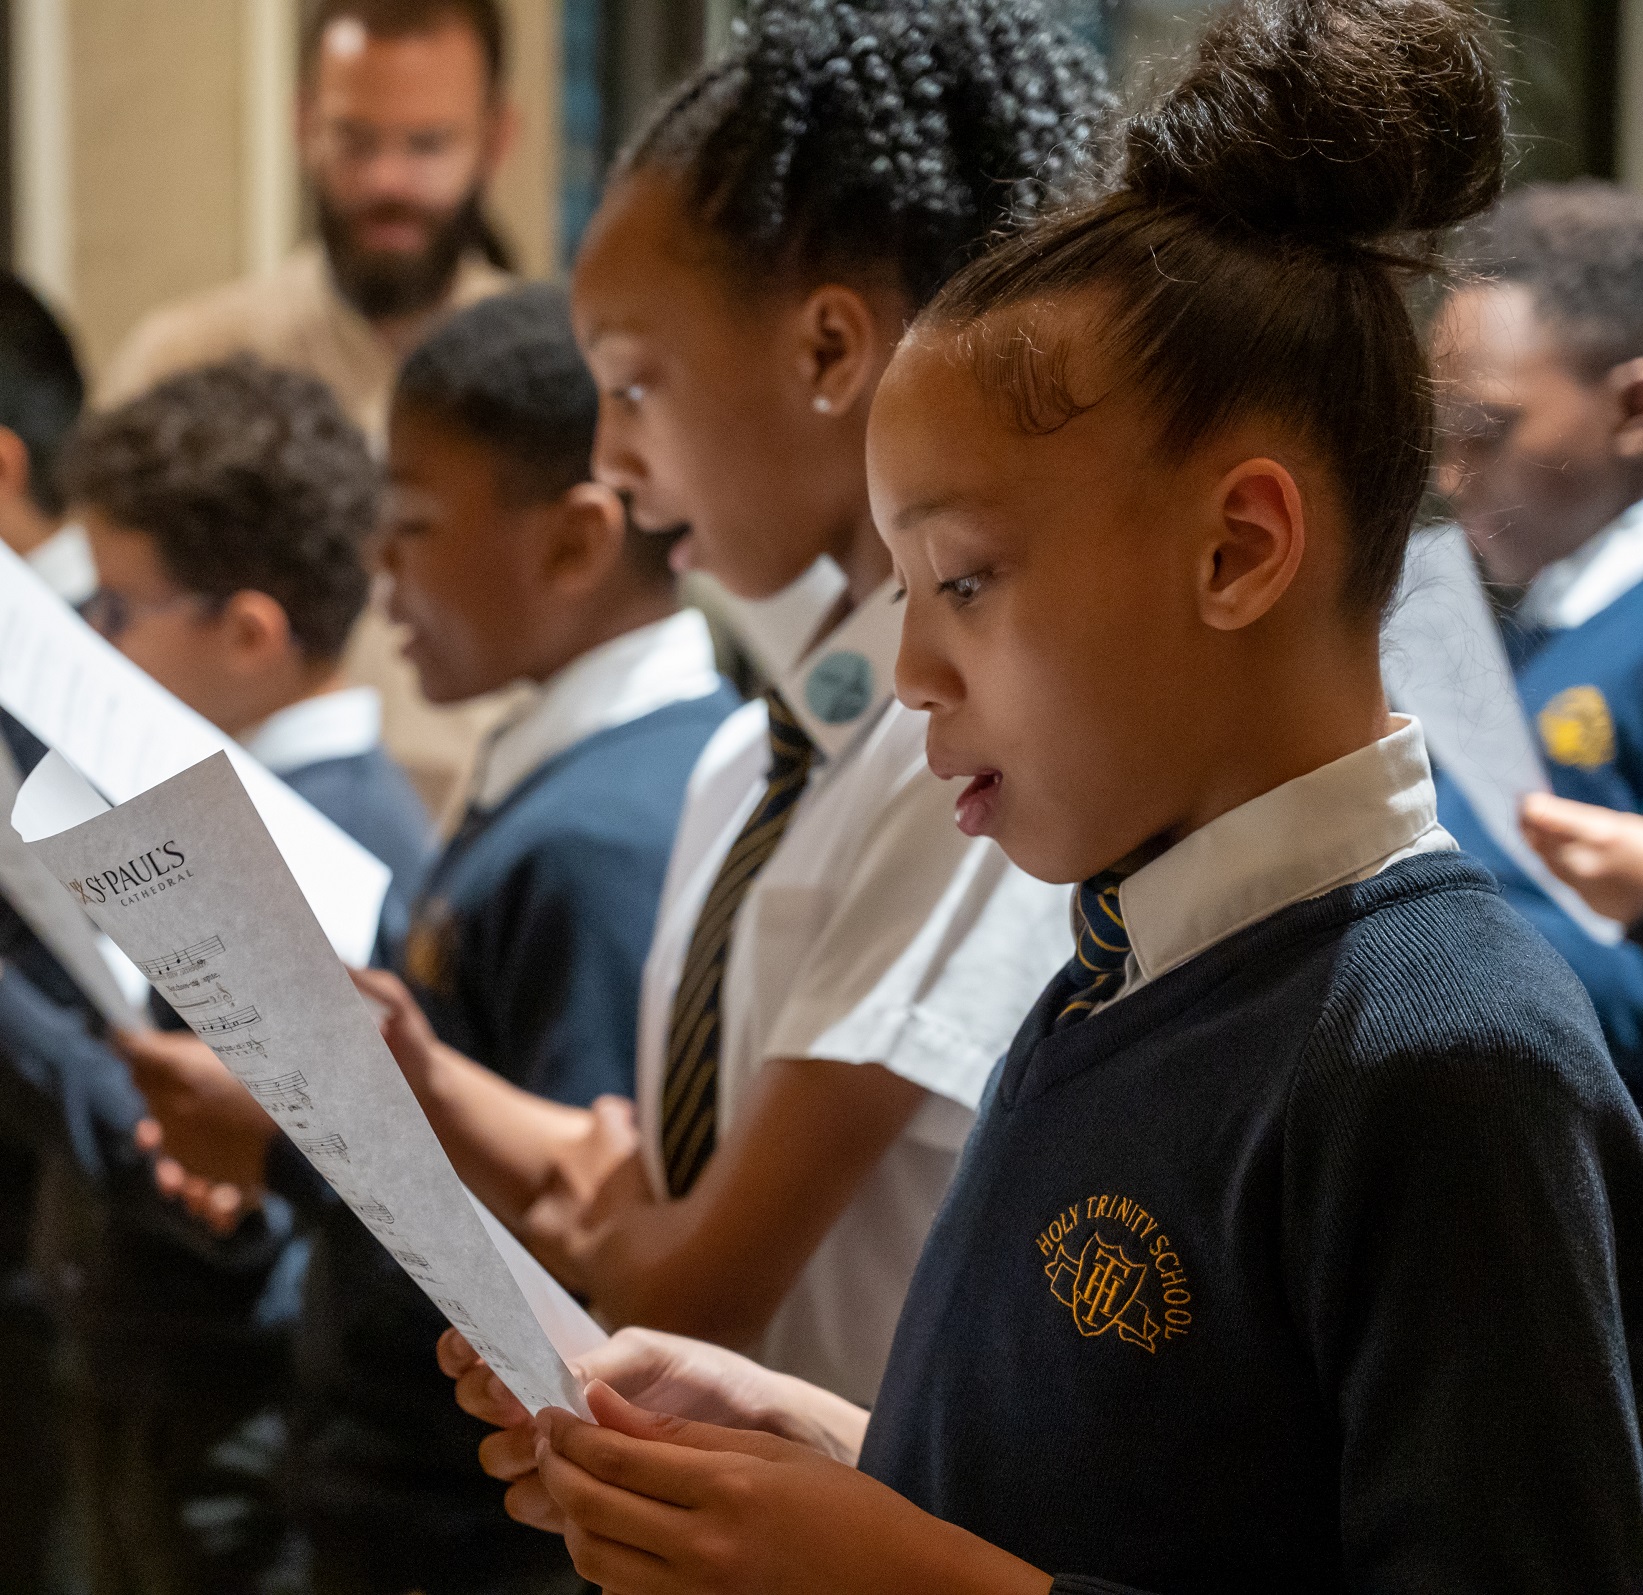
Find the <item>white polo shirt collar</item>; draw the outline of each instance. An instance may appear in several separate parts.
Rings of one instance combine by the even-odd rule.
[[[900,641],[902,613],[894,580],[886,581],[777,680],[776,687],[824,758],[836,760],[880,715],[893,698],[895,665]]]
[[[318,695],[289,705],[240,736],[241,745],[271,772],[280,775],[327,760],[355,757],[373,750],[380,742],[382,717],[379,693],[371,687],[355,686]]]
[[[1541,570],[1531,583],[1516,616],[1523,625],[1554,630],[1573,629],[1593,618],[1643,580],[1643,501],[1635,503],[1573,553]]]
[[[632,721],[669,705],[710,695],[720,684],[711,635],[700,611],[687,609],[594,647],[539,685],[521,711],[496,733],[480,760],[472,801],[481,810],[493,809],[548,760],[590,735]]]
[[[1120,888],[1120,907],[1131,939],[1132,961],[1122,996],[1186,962],[1222,940],[1284,908],[1373,875],[1401,859],[1421,852],[1453,850],[1457,845],[1438,823],[1435,791],[1420,725],[1413,717],[1397,717],[1391,734],[1368,746],[1276,788],[1216,818],[1129,877]]]
[[[77,608],[89,599],[98,586],[98,576],[88,537],[83,527],[77,524],[69,524],[61,527],[27,555],[27,561],[46,584],[67,603]]]

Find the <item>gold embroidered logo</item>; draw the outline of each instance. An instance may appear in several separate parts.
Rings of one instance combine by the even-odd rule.
[[[409,981],[425,990],[446,998],[454,994],[454,966],[457,925],[449,905],[441,899],[433,899],[424,905],[409,930],[404,949],[404,970]]]
[[[1036,1245],[1047,1260],[1043,1268],[1055,1298],[1070,1309],[1081,1336],[1098,1337],[1113,1332],[1118,1340],[1156,1354],[1160,1337],[1166,1341],[1187,1334],[1192,1323],[1190,1287],[1179,1257],[1151,1214],[1131,1198],[1110,1193],[1091,1197],[1062,1211],[1037,1237]]]
[[[1603,694],[1594,686],[1582,685],[1569,688],[1558,694],[1543,707],[1538,717],[1539,731],[1548,756],[1559,764],[1591,769],[1611,762],[1615,755],[1615,735],[1612,717]]]

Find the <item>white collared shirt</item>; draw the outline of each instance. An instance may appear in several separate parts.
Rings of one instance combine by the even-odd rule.
[[[1435,790],[1419,721],[1395,716],[1393,731],[1379,741],[1271,790],[1211,821],[1130,876],[1120,887],[1120,910],[1132,944],[1123,988],[1109,1001],[1118,1001],[1232,935],[1292,905],[1373,876],[1405,858],[1428,852],[1456,850],[1457,844],[1438,822]]]
[[[763,1337],[761,1360],[864,1403],[874,1398],[909,1279],[993,1066],[1041,990],[1070,956],[1069,892],[1024,876],[991,841],[966,839],[953,822],[956,785],[936,780],[925,761],[926,717],[893,701],[892,682],[901,619],[888,583],[782,677],[777,686],[818,746],[809,781],[780,844],[747,893],[734,923],[723,985],[718,1100],[720,1134],[744,1111],[762,1065],[785,1057],[880,1063],[925,1088],[928,1098],[813,1255]],[[707,746],[693,774],[641,990],[637,1109],[653,1188],[663,1192],[660,1110],[672,1000],[699,912],[729,848],[765,791],[769,761],[767,710],[757,702],[732,715]]]
[[[687,609],[606,642],[584,653],[536,688],[520,712],[499,730],[481,756],[472,801],[481,810],[494,808],[549,759],[592,734],[630,722],[669,705],[708,696],[720,686],[711,635],[701,612]]]
[[[1633,505],[1573,553],[1543,568],[1531,582],[1516,616],[1523,625],[1558,630],[1576,628],[1597,615],[1643,579],[1643,500]]]
[[[289,705],[243,733],[238,740],[247,751],[274,774],[283,775],[321,761],[359,756],[378,746],[381,733],[381,704],[377,691],[368,687],[352,687],[324,693]]]
[[[89,599],[98,586],[98,576],[88,537],[83,527],[77,524],[68,524],[61,527],[26,556],[27,561],[46,584],[69,605],[77,608]]]

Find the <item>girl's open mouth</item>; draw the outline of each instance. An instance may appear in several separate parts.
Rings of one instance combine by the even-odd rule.
[[[996,810],[1002,775],[996,771],[986,771],[975,776],[957,800],[955,815],[957,826],[967,836],[979,836],[989,834],[993,817]]]

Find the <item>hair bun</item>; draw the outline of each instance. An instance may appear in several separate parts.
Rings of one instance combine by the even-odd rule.
[[[1438,231],[1485,209],[1500,192],[1505,162],[1504,87],[1493,65],[1487,23],[1478,12],[1444,0],[1242,0],[1211,23],[1187,76],[1156,107],[1133,118],[1126,133],[1124,187],[1146,198],[1184,203],[1266,233],[1324,243],[1368,245],[1401,234]]]

